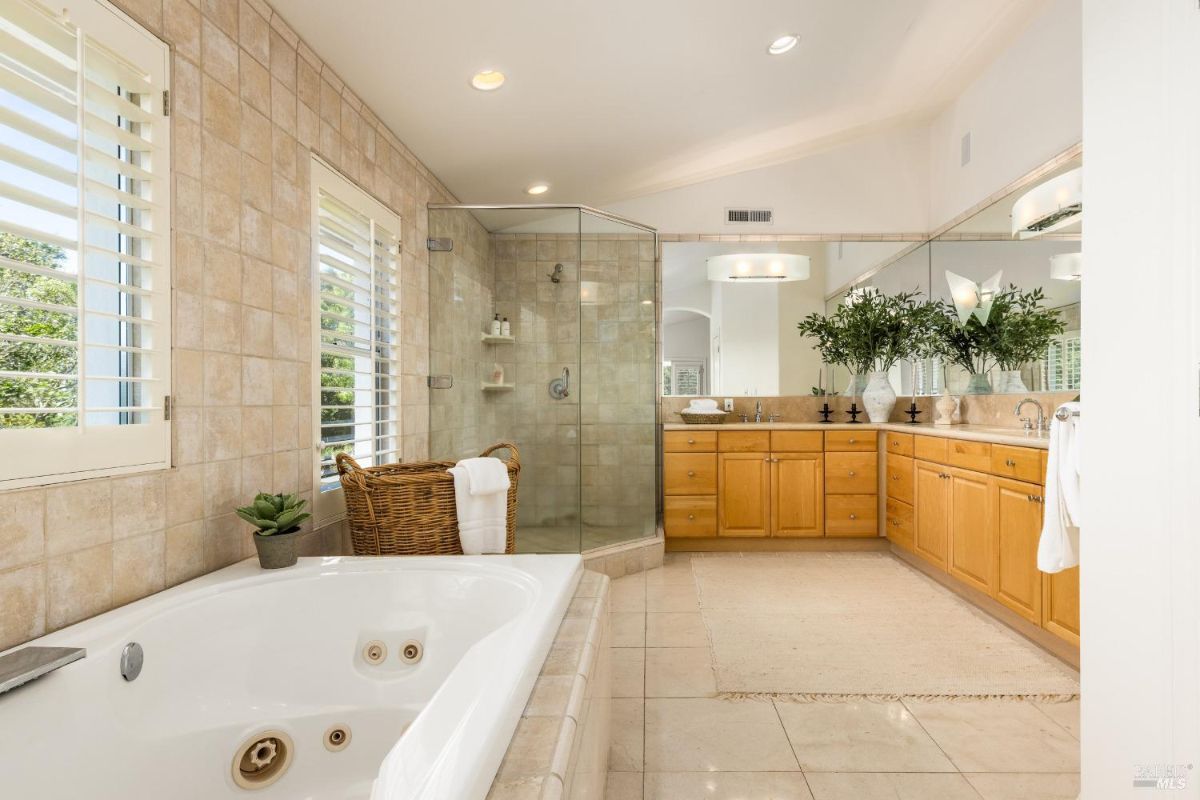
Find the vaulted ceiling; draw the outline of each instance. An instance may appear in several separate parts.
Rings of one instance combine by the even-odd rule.
[[[463,202],[530,202],[523,189],[538,180],[552,186],[538,201],[605,204],[793,158],[868,133],[929,115],[954,97],[1046,4],[1044,0],[613,0],[603,2],[442,0],[276,0],[275,5],[292,26]],[[508,77],[502,89],[487,93],[470,88],[469,78],[481,69],[498,69]],[[768,56],[766,46],[783,33],[799,33],[801,45],[783,56]]]

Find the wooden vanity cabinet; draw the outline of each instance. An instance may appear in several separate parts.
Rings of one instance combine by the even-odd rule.
[[[821,537],[824,533],[824,455],[819,452],[802,452],[798,453],[772,453],[770,494],[771,505],[772,535],[779,537]]]
[[[946,570],[949,544],[950,500],[949,472],[941,465],[917,461],[914,470],[914,531],[913,552],[941,570]]]
[[[1042,627],[1076,646],[1080,645],[1080,588],[1079,579],[1080,570],[1078,566],[1059,573],[1042,575]]]
[[[770,535],[771,527],[771,460],[769,452],[720,452],[717,457],[718,536],[763,537]]]
[[[991,595],[993,591],[996,537],[995,518],[992,499],[992,478],[985,474],[955,468],[948,470],[950,491],[949,546],[947,556],[947,567],[950,574],[983,593]]]
[[[1008,479],[997,479],[995,492],[997,515],[997,581],[995,599],[1035,624],[1042,624],[1043,574],[1037,569],[1037,550],[1042,524],[1042,486]]]

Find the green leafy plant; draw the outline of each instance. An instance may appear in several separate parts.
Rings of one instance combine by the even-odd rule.
[[[1065,329],[1058,310],[1043,308],[1044,294],[1040,287],[1024,292],[1013,284],[996,294],[986,324],[971,316],[965,324],[960,324],[954,306],[944,301],[935,304],[935,313],[930,317],[933,333],[927,345],[931,348],[929,355],[940,355],[946,362],[959,366],[971,375],[984,374],[994,366],[1004,370],[1014,370],[1029,362],[1041,358],[1051,340]]]
[[[860,375],[873,371],[887,371],[900,360],[912,354],[914,343],[928,340],[932,316],[925,303],[917,302],[918,292],[904,292],[888,296],[874,289],[867,289],[851,297],[831,315],[813,313],[804,318],[797,326],[801,334],[815,340],[815,345],[825,363],[844,366]]]
[[[257,535],[265,536],[290,533],[298,530],[300,523],[311,516],[302,510],[307,502],[294,494],[278,494],[258,493],[251,505],[236,509],[238,516],[257,527]]]

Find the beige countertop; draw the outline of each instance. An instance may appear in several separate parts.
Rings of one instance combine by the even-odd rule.
[[[940,426],[929,423],[908,424],[904,423],[873,423],[865,422],[861,424],[840,423],[794,422],[779,421],[772,423],[743,423],[705,424],[663,423],[663,429],[667,431],[692,430],[740,431],[765,430],[876,430],[901,432],[1045,449],[1049,447],[1048,434],[1014,428],[965,424],[946,426]]]

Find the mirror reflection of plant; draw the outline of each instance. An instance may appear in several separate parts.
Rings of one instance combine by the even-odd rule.
[[[948,363],[959,366],[971,375],[984,374],[994,367],[1006,370],[1020,369],[1024,364],[1041,358],[1053,338],[1062,333],[1065,327],[1058,310],[1043,308],[1044,292],[1040,287],[1024,292],[1013,284],[994,296],[987,323],[982,323],[973,315],[964,324],[960,324],[954,306],[944,301],[935,304],[938,312],[933,319],[936,332],[931,342],[935,352]]]
[[[853,302],[840,305],[832,315],[810,314],[797,324],[800,334],[816,340],[815,346],[826,363],[845,366],[860,375],[875,371],[888,371],[901,359],[911,355],[914,341],[926,339],[930,315],[924,308],[927,304],[917,302],[918,292],[903,292],[888,296],[872,288],[857,294]]]

